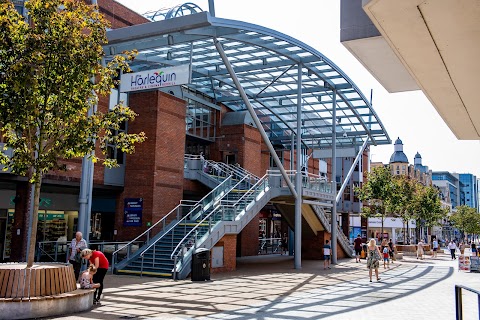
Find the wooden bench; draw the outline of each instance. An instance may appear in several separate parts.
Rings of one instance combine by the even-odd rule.
[[[75,278],[72,265],[62,264],[37,264],[32,267],[27,269],[24,264],[2,264],[0,267],[0,298],[18,298],[27,299],[35,297],[48,296],[70,292],[77,289]]]
[[[93,294],[96,289],[77,289],[73,268],[70,264],[57,264],[53,263],[45,264],[36,263],[33,267],[27,269],[25,263],[10,263],[8,264],[0,264],[0,319],[20,319],[44,317],[59,315],[78,312],[90,309],[93,305]]]

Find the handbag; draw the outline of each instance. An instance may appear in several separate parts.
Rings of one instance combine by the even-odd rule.
[[[76,252],[75,256],[74,258],[75,262],[80,263],[82,262],[81,252]]]

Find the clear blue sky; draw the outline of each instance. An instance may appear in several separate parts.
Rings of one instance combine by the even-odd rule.
[[[345,48],[340,42],[340,0],[299,0],[295,1],[261,0],[244,0],[240,1],[224,0],[215,0],[216,17],[239,20],[256,24],[276,30],[298,39],[315,48],[325,55],[344,71],[368,97],[373,88],[373,105],[392,140],[400,137],[404,144],[404,151],[411,164],[417,151],[421,154],[424,164],[434,171],[447,171],[461,173],[473,173],[480,179],[480,141],[461,141],[456,138],[421,91],[389,94]],[[208,0],[176,1],[120,0],[119,2],[140,13],[168,7],[187,2],[197,3],[202,9],[208,10]],[[387,163],[393,151],[393,145],[371,147],[372,160]]]

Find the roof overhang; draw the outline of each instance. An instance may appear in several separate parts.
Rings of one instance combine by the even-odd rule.
[[[404,0],[400,1],[382,0],[363,0],[363,9],[381,34],[383,39],[390,47],[396,57],[400,61],[422,90],[455,135],[458,139],[475,140],[480,139],[480,107],[477,94],[480,70],[480,2],[476,0],[437,0],[433,1],[419,0]],[[370,69],[378,69],[384,67],[386,71],[391,71],[385,61],[362,58],[357,56],[364,65],[368,65]],[[390,75],[395,78],[396,73]]]
[[[107,61],[114,55],[126,50],[138,50],[139,54],[131,64],[132,71],[137,71],[186,64],[190,64],[192,71],[191,82],[187,85],[190,89],[200,92],[234,111],[246,111],[246,107],[228,72],[214,44],[214,39],[219,39],[249,99],[271,140],[288,147],[292,140],[292,136],[297,130],[296,126],[299,65],[301,70],[302,132],[302,143],[309,148],[332,148],[332,118],[334,95],[336,99],[337,133],[336,144],[343,147],[354,145],[360,147],[367,138],[372,145],[392,143],[378,117],[368,100],[342,70],[318,51],[299,41],[276,31],[256,25],[243,22],[212,17],[207,11],[195,14],[107,31],[109,43],[104,46]]]

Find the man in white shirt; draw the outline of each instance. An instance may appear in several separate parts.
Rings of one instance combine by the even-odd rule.
[[[451,240],[448,246],[448,249],[450,249],[452,260],[455,260],[456,259],[455,252],[457,247],[454,241],[452,240]]]

